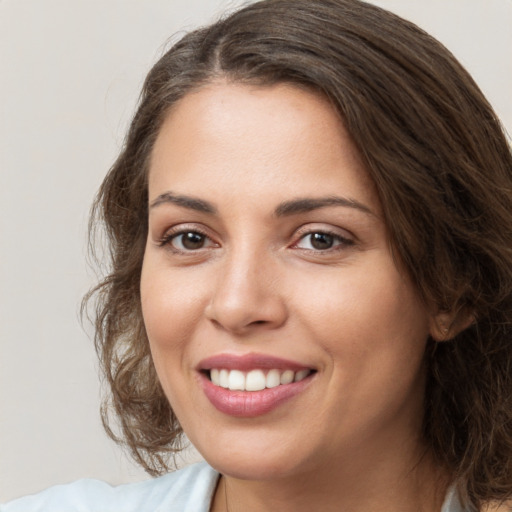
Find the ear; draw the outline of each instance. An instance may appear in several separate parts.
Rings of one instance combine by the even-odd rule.
[[[436,314],[431,316],[430,320],[429,331],[430,335],[435,341],[439,342],[451,340],[461,332],[476,322],[473,313],[459,310],[458,312],[439,312]]]

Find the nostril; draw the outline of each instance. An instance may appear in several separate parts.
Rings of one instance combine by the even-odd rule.
[[[224,289],[214,295],[205,309],[205,316],[212,323],[215,328],[220,328],[230,332],[245,333],[249,330],[254,329],[275,328],[282,325],[286,321],[287,315],[287,309],[280,297],[272,294],[250,297],[245,294],[241,294],[240,290],[236,293],[231,289],[228,290]]]

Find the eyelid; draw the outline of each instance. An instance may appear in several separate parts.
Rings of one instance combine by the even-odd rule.
[[[295,232],[293,237],[294,241],[291,245],[291,247],[300,250],[322,253],[327,253],[335,250],[341,245],[347,247],[355,245],[356,241],[355,237],[351,233],[344,229],[318,224],[307,224],[302,226]],[[323,250],[315,249],[310,249],[298,247],[298,244],[309,235],[315,234],[316,233],[322,233],[333,237],[341,241],[342,243],[331,248]]]
[[[196,253],[203,250],[206,250],[219,245],[210,234],[209,231],[200,225],[185,223],[183,224],[179,224],[170,227],[165,230],[162,236],[158,237],[156,241],[158,246],[167,248],[176,253]],[[204,247],[196,250],[181,250],[173,246],[172,243],[173,239],[181,235],[192,232],[200,234],[210,241],[211,243],[208,247]]]

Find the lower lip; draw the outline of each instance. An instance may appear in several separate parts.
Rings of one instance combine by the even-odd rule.
[[[234,391],[214,385],[205,375],[201,374],[201,382],[205,395],[216,409],[223,413],[231,416],[249,418],[263,415],[270,412],[300,393],[309,385],[312,377],[311,375],[300,381],[289,384],[277,386],[273,388],[269,388],[259,391]]]

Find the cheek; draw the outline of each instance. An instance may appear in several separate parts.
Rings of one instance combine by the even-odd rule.
[[[329,280],[313,294],[307,295],[309,313],[307,317],[311,336],[328,356],[330,361],[326,368],[330,384],[325,399],[336,406],[331,408],[333,421],[345,426],[339,431],[352,432],[361,432],[365,429],[379,428],[387,424],[391,425],[403,411],[413,411],[409,417],[420,418],[424,393],[424,354],[428,333],[428,317],[426,309],[412,287],[392,268],[383,268],[377,264],[365,272],[351,272],[348,276]]]
[[[151,349],[157,370],[163,365],[167,366],[183,357],[183,353],[185,346],[200,318],[201,301],[197,294],[198,287],[190,280],[190,276],[180,277],[180,273],[174,273],[164,264],[160,264],[149,257],[144,260],[141,278],[141,299],[143,318]]]
[[[189,292],[190,288],[185,286],[175,280],[165,265],[160,265],[148,258],[144,261],[141,278],[141,298],[142,312],[153,361],[159,380],[169,401],[174,409],[180,410],[180,396],[184,395],[182,372],[187,360],[187,342],[197,321],[194,305],[194,301]]]
[[[340,269],[336,276],[320,281],[309,283],[308,293],[303,293],[303,305],[301,309],[307,316],[307,322],[314,331],[316,339],[321,341],[334,360],[359,357],[361,366],[377,361],[391,365],[409,358],[421,359],[428,336],[429,318],[426,308],[411,285],[396,269],[392,262],[378,261],[360,268]]]

